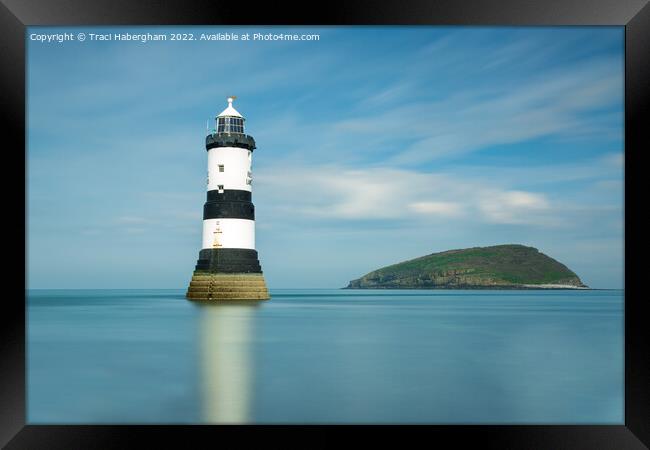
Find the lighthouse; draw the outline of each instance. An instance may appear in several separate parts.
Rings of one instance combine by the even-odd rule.
[[[206,134],[206,146],[208,163],[207,180],[207,197],[203,210],[202,247],[186,296],[190,300],[266,300],[269,296],[255,246],[255,212],[252,200],[252,158],[256,145],[253,137],[244,133],[245,118],[233,107],[234,96],[227,99],[229,105],[215,118],[217,127]]]

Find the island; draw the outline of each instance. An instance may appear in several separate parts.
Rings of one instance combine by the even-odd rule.
[[[576,274],[563,264],[532,247],[514,244],[451,250],[427,255],[378,269],[350,282],[344,289],[589,289]]]

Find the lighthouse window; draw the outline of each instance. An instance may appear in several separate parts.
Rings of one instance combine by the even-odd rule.
[[[217,186],[218,190],[219,193],[223,193],[224,191],[224,185],[219,185]]]
[[[218,168],[219,172],[224,172],[224,165],[218,165]]]
[[[222,133],[222,132],[233,133],[243,133],[243,119],[234,117],[218,117],[218,123],[217,132]]]

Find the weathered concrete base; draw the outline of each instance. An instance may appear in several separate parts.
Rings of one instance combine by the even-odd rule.
[[[194,271],[186,296],[189,300],[221,300],[225,301],[234,300],[268,300],[270,296],[262,273],[215,273],[200,271]]]

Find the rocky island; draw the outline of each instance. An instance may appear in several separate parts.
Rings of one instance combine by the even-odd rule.
[[[578,276],[563,264],[531,247],[513,244],[484,247],[478,247],[445,251],[424,256],[378,269],[350,282],[344,289],[524,289],[587,289]]]

